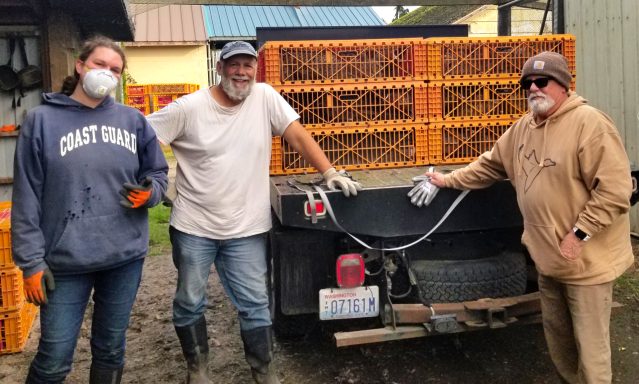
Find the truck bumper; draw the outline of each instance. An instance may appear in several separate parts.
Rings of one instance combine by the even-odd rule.
[[[437,335],[503,328],[509,326],[541,323],[541,310],[540,295],[538,291],[519,296],[497,299],[487,299],[458,303],[445,303],[433,304],[432,308],[419,304],[404,304],[386,305],[383,317],[386,327],[348,332],[338,332],[334,334],[335,341],[337,348],[342,347],[432,336]],[[617,302],[612,302],[612,312],[613,316],[621,310],[624,305]]]
[[[466,302],[433,304],[429,307],[419,304],[404,304],[386,305],[383,317],[386,326],[381,328],[349,332],[339,332],[334,335],[337,348],[356,345],[430,336],[442,334],[501,328],[512,325],[521,325],[541,322],[541,309],[539,291],[519,296],[497,299],[484,299]]]

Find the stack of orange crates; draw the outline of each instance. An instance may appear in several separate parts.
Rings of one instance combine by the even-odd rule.
[[[198,90],[200,86],[196,84],[177,83],[173,84],[147,84],[147,91],[150,96],[151,112],[155,112],[163,108],[170,103],[180,97]]]
[[[476,38],[425,39],[428,60],[427,80],[428,96],[428,122],[429,162],[434,165],[443,164],[458,164],[471,162],[484,152],[490,150],[498,138],[518,119],[527,112],[526,94],[519,85],[521,69],[528,58],[544,51],[561,52],[568,60],[570,69],[575,76],[575,38],[571,35],[545,35],[539,36]]]
[[[5,354],[19,352],[23,350],[38,310],[36,306],[26,302],[23,291],[22,272],[14,265],[11,252],[10,216],[11,212],[10,202],[0,202],[0,354]]]
[[[147,86],[142,84],[127,84],[125,91],[125,104],[132,107],[137,109],[145,115],[150,114],[151,110],[150,103],[150,99],[147,90]]]
[[[388,39],[309,41],[280,41],[264,43],[259,52],[258,81],[270,83],[300,115],[300,121],[320,145],[334,166],[341,169],[370,169],[420,165],[427,163],[427,90],[425,82],[427,67],[425,47],[421,38]],[[274,175],[303,173],[316,171],[280,137],[274,137],[270,173]]]
[[[173,84],[131,84],[126,86],[125,104],[130,106],[139,110],[145,115],[158,111],[178,98],[187,94],[197,91],[199,88],[199,84],[178,83]]]
[[[312,41],[283,41],[265,43],[259,50],[257,80],[271,84],[300,115],[300,121],[318,142],[334,166],[345,169],[357,169],[468,163],[492,147],[496,141],[527,109],[526,97],[519,84],[519,75],[524,62],[530,57],[545,50],[563,54],[568,59],[571,71],[575,74],[575,38],[571,35],[533,36],[481,38],[431,38]],[[276,175],[316,171],[279,136],[273,139],[270,173]]]

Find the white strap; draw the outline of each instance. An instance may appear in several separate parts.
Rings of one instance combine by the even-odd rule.
[[[317,217],[317,213],[314,195],[313,195],[312,191],[308,190],[304,190],[307,196],[310,207],[311,221],[312,224],[317,224],[318,220]]]
[[[378,248],[372,247],[350,233],[339,224],[335,216],[330,203],[324,191],[318,186],[314,186],[315,190],[318,192],[325,207],[335,226],[348,235],[361,245],[368,249],[374,250],[391,251],[406,249],[424,240],[429,236],[443,223],[456,207],[465,197],[470,192],[468,189],[461,192],[440,220],[430,231],[420,238],[409,244],[403,246],[391,248]]]

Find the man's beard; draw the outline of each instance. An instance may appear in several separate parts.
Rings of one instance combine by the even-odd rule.
[[[544,94],[540,92],[535,93],[531,93],[528,97],[528,105],[531,111],[532,110],[534,115],[539,116],[546,116],[546,113],[552,109],[555,105],[555,101],[551,98]],[[542,100],[536,99],[539,97],[543,98]]]
[[[222,76],[221,81],[221,85],[223,89],[230,99],[234,101],[240,102],[246,99],[251,92],[253,86],[255,82],[255,79],[250,79],[247,87],[242,89],[237,88],[232,82],[232,77],[228,77]],[[234,79],[243,80],[248,80],[248,77],[240,77],[238,76]]]

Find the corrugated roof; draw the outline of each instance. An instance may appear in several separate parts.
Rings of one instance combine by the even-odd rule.
[[[306,27],[329,26],[358,26],[385,25],[384,21],[369,7],[319,7],[297,6],[239,6],[217,5],[203,5],[204,17],[207,33],[210,40],[255,40],[257,27]]]
[[[207,41],[207,37],[204,22],[201,5],[168,5],[138,14],[134,17],[135,29],[135,43],[155,42],[170,43],[201,43]]]

